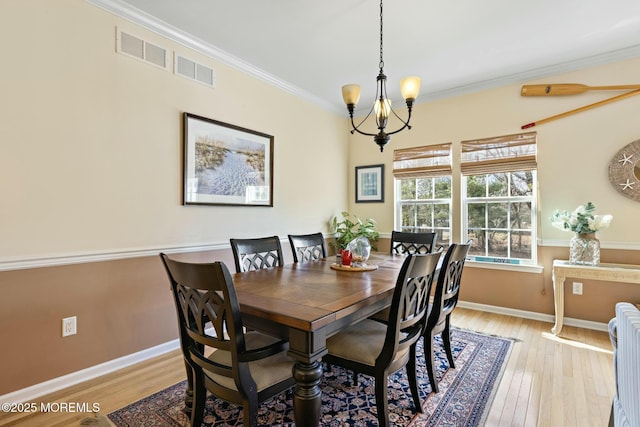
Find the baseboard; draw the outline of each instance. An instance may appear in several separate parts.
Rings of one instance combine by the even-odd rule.
[[[0,403],[15,403],[26,402],[42,396],[118,370],[163,354],[180,348],[179,340],[177,339],[172,341],[125,356],[66,375],[13,392],[0,396]]]
[[[0,403],[26,402],[42,396],[115,371],[180,348],[178,339],[88,368],[13,392],[0,396]],[[458,305],[463,308],[530,319],[551,323],[555,323],[555,316],[541,313],[463,301],[459,301]],[[565,325],[608,332],[608,324],[564,317]]]
[[[555,323],[555,316],[541,313],[521,310],[503,307],[476,303],[463,301],[459,301],[458,304],[461,307],[481,311],[518,317],[551,323]],[[563,323],[564,325],[608,332],[608,324],[606,323],[597,322],[565,317]]]

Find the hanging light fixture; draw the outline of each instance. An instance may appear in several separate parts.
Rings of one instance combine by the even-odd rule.
[[[401,80],[401,93],[406,102],[408,113],[406,122],[398,116],[391,106],[391,100],[387,97],[386,82],[386,76],[383,69],[384,65],[383,56],[383,2],[380,0],[380,52],[379,73],[377,77],[376,90],[376,98],[371,109],[365,118],[356,126],[353,119],[354,111],[360,97],[360,86],[356,84],[349,84],[342,87],[342,92],[343,98],[349,112],[352,128],[351,133],[357,132],[357,133],[368,136],[373,136],[375,143],[379,145],[381,153],[390,139],[390,135],[397,133],[405,129],[411,129],[410,122],[413,104],[419,93],[420,87],[420,77],[408,77]],[[358,129],[369,117],[374,112],[378,133],[376,134],[364,132]],[[397,130],[390,132],[385,131],[391,112],[395,116],[402,122],[402,126]]]

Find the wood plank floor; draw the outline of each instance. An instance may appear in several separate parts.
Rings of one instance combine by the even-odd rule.
[[[507,366],[490,411],[486,426],[533,426],[548,427],[595,426],[602,427],[607,426],[614,389],[612,349],[607,333],[579,328],[564,326],[561,337],[556,337],[549,332],[553,324],[537,321],[459,308],[453,314],[452,322],[455,327],[516,339]],[[176,383],[184,378],[184,366],[178,350],[119,371],[40,398],[36,402],[78,402],[99,403],[100,413],[104,415],[139,399]],[[89,415],[85,413],[35,413],[12,414],[0,413],[0,426],[78,426]]]

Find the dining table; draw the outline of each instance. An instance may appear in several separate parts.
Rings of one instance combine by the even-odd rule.
[[[278,267],[234,274],[233,278],[240,306],[243,323],[246,327],[289,340],[288,355],[294,359],[293,375],[296,383],[293,395],[294,418],[296,426],[319,426],[322,400],[320,384],[323,373],[321,359],[327,353],[326,342],[328,338],[348,326],[366,318],[390,305],[398,274],[406,256],[380,253],[372,253],[367,262],[368,269],[358,268],[337,268],[335,257],[321,259],[309,262],[288,264]]]

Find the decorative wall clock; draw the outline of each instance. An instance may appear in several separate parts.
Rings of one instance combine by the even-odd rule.
[[[633,200],[640,202],[640,139],[632,142],[624,147],[614,156],[609,165],[609,180],[613,187],[621,194]]]

